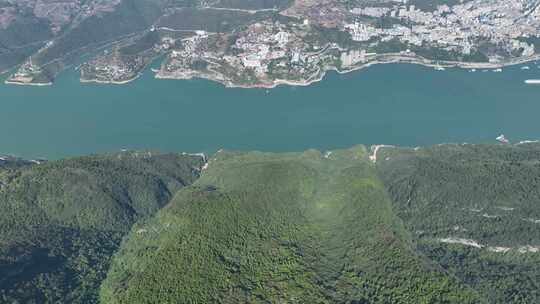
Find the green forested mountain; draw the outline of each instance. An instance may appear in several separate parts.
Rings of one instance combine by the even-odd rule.
[[[209,167],[195,184],[178,192],[172,202],[151,220],[136,226],[116,258],[101,291],[102,303],[449,303],[481,303],[479,295],[426,259],[415,254],[410,238],[399,219],[392,212],[391,203],[368,158],[364,147],[358,147],[324,156],[316,151],[295,154],[219,153],[209,162]]]
[[[195,179],[203,160],[198,156],[139,153],[125,153],[86,157],[13,168],[0,169],[0,303],[92,303],[96,301],[97,289],[106,272],[112,254],[118,246],[123,235],[127,233],[135,221],[153,213],[168,202],[172,194]]]
[[[406,227],[415,237],[419,251],[439,264],[462,281],[480,292],[492,303],[540,303],[540,144],[523,144],[518,146],[500,145],[445,145],[422,149],[384,149],[379,152],[377,166],[392,199],[395,212],[404,222]],[[474,246],[461,244],[454,241],[473,242]]]
[[[301,153],[218,152],[207,161],[197,156],[129,152],[36,164],[12,159],[0,163],[0,303],[361,303],[538,303],[540,269],[540,144],[516,145],[445,145],[415,149],[387,147],[368,149],[362,146],[324,153],[312,150]]]

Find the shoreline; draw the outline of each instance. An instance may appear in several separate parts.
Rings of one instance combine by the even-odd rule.
[[[240,85],[234,85],[229,87],[246,88],[274,88],[282,84],[294,86],[308,86],[312,84],[323,80],[327,72],[334,71],[340,74],[346,74],[364,69],[375,65],[384,64],[414,64],[427,67],[457,68],[466,70],[471,69],[494,69],[508,67],[536,61],[540,59],[540,53],[533,56],[516,60],[497,63],[482,63],[478,62],[470,63],[465,62],[443,61],[431,60],[416,56],[405,57],[401,54],[384,54],[378,56],[385,57],[390,57],[383,61],[378,58],[371,61],[356,66],[352,66],[347,69],[341,70],[333,66],[321,72],[319,76],[305,81],[299,82],[277,79],[272,84]]]
[[[103,84],[107,84],[120,85],[127,84],[136,80],[141,76],[141,73],[137,73],[137,75],[131,78],[125,80],[119,81],[109,80],[89,79],[87,79],[80,77],[80,80],[79,78],[80,83],[88,83]]]
[[[167,75],[159,74],[159,70],[154,70],[156,79],[172,79],[181,80],[197,78],[205,79],[223,84],[226,88],[259,89],[271,89],[280,85],[299,86],[307,86],[322,81],[325,77],[327,72],[334,71],[340,74],[345,74],[361,70],[379,64],[414,64],[427,67],[459,68],[460,69],[494,69],[501,68],[523,64],[529,62],[540,60],[540,53],[529,57],[495,63],[485,62],[471,62],[445,61],[431,60],[416,56],[407,56],[403,54],[390,53],[378,55],[374,60],[367,62],[341,70],[334,66],[329,67],[310,79],[302,81],[298,81],[282,79],[277,79],[270,83],[263,83],[247,85],[242,84],[238,84],[220,79],[210,77],[206,74],[198,75],[192,75],[189,77],[176,77],[173,75]]]
[[[29,162],[33,160],[42,161],[53,161],[63,159],[96,155],[103,155],[130,152],[138,152],[142,153],[147,152],[155,152],[163,154],[179,154],[205,157],[208,159],[218,153],[223,149],[216,150],[212,152],[201,153],[181,151],[157,151],[146,149],[136,149],[123,151],[123,149],[116,149],[114,150],[88,152],[83,154],[76,154],[58,157],[51,156],[47,157],[41,156],[36,157],[20,155],[10,153],[0,152],[0,160],[1,162],[3,157],[6,160],[16,160],[27,161]],[[428,144],[414,147],[407,145],[383,144],[352,144],[348,146],[352,147],[358,145],[364,145],[369,152],[367,156],[372,162],[376,162],[376,153],[383,149],[408,149],[413,150],[424,149],[443,146],[464,146],[469,145],[473,146],[492,145],[504,145],[497,142],[477,141],[479,142],[448,142],[433,144]],[[530,139],[522,139],[520,140],[506,145],[506,146],[518,148],[523,145],[540,145],[540,140]],[[315,150],[319,151],[322,153],[330,151],[342,149],[343,147],[331,147],[327,148],[316,148]],[[249,150],[241,149],[231,149],[225,148],[226,151],[262,151],[264,150],[253,149]],[[277,153],[289,153],[302,152],[302,150],[288,150]],[[306,148],[303,151],[310,149]]]
[[[53,84],[53,82],[41,83],[31,83],[33,82],[27,83],[21,82],[9,80],[5,80],[4,83],[4,84],[9,85],[28,86],[39,86],[37,87],[46,86],[52,86]]]
[[[340,74],[345,74],[361,70],[379,64],[414,64],[427,67],[440,68],[481,69],[495,69],[518,65],[540,60],[540,54],[536,54],[530,57],[520,58],[494,63],[490,62],[468,62],[450,61],[432,60],[417,56],[409,56],[399,53],[378,54],[373,60],[359,64],[351,66],[345,69],[340,69],[334,66],[330,66],[314,75],[308,79],[299,81],[283,79],[278,79],[274,80],[270,83],[244,84],[238,84],[220,77],[212,77],[212,75],[193,72],[188,76],[184,76],[169,74],[163,75],[159,69],[150,69],[154,74],[154,79],[165,79],[184,80],[196,78],[205,79],[223,84],[226,88],[261,89],[271,89],[280,85],[297,86],[307,86],[322,81],[328,72],[334,71]],[[123,81],[91,79],[85,79],[81,75],[80,80],[81,83],[91,83],[120,85],[127,84],[139,78],[143,74],[140,71],[136,76]],[[9,80],[9,78],[3,82],[8,85],[50,86],[54,82],[42,83],[26,83]]]

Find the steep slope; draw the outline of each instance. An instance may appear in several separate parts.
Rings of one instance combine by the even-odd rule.
[[[193,182],[198,176],[203,159],[199,156],[126,152],[112,155],[86,157],[52,162],[38,165],[6,166],[0,173],[0,274],[0,303],[96,303],[97,289],[107,270],[111,256],[118,247],[121,239],[129,230],[134,222],[154,213],[168,202],[171,196],[179,189]]]
[[[91,15],[87,16],[83,9],[80,13],[81,17],[72,21],[63,31],[28,59],[8,81],[18,83],[45,83],[52,82],[57,74],[71,64],[81,60],[81,56],[94,53],[97,49],[111,43],[120,41],[125,38],[143,33],[149,29],[153,23],[162,13],[163,8],[159,0],[124,0],[120,1],[112,1],[107,9]]]
[[[179,191],[170,203],[153,218],[136,225],[114,260],[100,294],[102,303],[405,303],[479,303],[476,293],[459,284],[456,280],[414,253],[410,240],[400,221],[392,212],[391,204],[373,166],[368,160],[364,146],[323,155],[316,151],[288,154],[243,153],[218,152],[196,183]]]
[[[283,8],[289,4],[290,0],[252,0],[248,1],[228,0],[74,0],[26,0],[22,1],[0,0],[0,76],[19,66],[8,79],[8,83],[25,84],[51,84],[57,75],[68,67],[92,58],[85,66],[89,69],[106,70],[103,66],[113,66],[118,70],[132,70],[128,78],[115,81],[125,81],[132,78],[170,45],[161,50],[164,41],[172,41],[180,35],[195,35],[194,30],[228,31],[259,19],[266,18],[273,14],[273,9]],[[136,48],[149,36],[157,36],[159,31],[160,38],[139,53],[115,55],[113,59],[109,58],[119,48]],[[256,19],[252,18],[249,10],[269,9],[268,14],[257,14]],[[88,78],[90,73],[86,71],[83,78]],[[98,64],[102,61],[113,61],[106,64]],[[165,27],[164,31],[160,31],[159,27]],[[215,6],[216,10],[208,9]],[[98,52],[106,49],[105,53]]]
[[[30,15],[30,9],[25,7],[24,3],[19,5],[16,1],[10,1],[0,0],[0,74],[6,72],[11,68],[21,63],[29,56],[45,44],[47,40],[51,39],[54,35],[50,28],[50,22],[42,18]]]
[[[381,148],[377,153],[377,168],[392,198],[395,211],[415,237],[419,251],[431,258],[470,286],[483,293],[490,303],[540,303],[540,144],[529,143],[512,146],[508,145],[444,145],[428,148],[409,149],[391,148]]]

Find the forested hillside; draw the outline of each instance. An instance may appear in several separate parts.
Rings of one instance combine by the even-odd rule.
[[[396,214],[403,220],[407,228],[416,239],[418,250],[438,263],[465,283],[479,291],[492,303],[539,303],[540,296],[540,145],[532,143],[513,146],[507,145],[443,145],[430,148],[414,149],[383,148],[378,152],[377,167],[393,201]]]
[[[154,213],[168,202],[171,196],[179,189],[193,182],[203,162],[199,156],[126,152],[118,154],[86,157],[39,164],[23,163],[14,159],[0,162],[0,303],[95,303],[98,287],[107,270],[111,256],[133,223]]]
[[[322,153],[311,149],[303,153],[219,152],[208,160],[196,155],[131,152],[47,162],[26,161],[10,157],[0,159],[0,303],[388,303],[537,303],[540,298],[540,144],[529,143],[514,145],[443,145],[425,148],[372,147],[371,152],[363,146]]]
[[[102,303],[478,303],[482,301],[478,294],[465,286],[423,257],[416,255],[401,222],[392,212],[391,203],[368,158],[364,146],[323,155],[317,151],[293,154],[231,153],[218,153],[196,183],[179,191],[171,203],[154,218],[134,228],[115,260],[101,291]]]

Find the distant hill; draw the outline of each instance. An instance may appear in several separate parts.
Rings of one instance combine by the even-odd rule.
[[[154,213],[168,202],[171,196],[179,189],[193,182],[203,161],[199,156],[127,152],[102,156],[95,156],[64,160],[0,171],[0,251],[0,303],[95,303],[98,287],[106,272],[112,254],[117,248],[123,235],[129,231],[133,223]]]
[[[539,299],[540,265],[540,144],[527,143],[514,145],[442,145],[416,149],[382,146],[369,148],[358,146],[350,149],[324,152],[309,150],[302,153],[218,152],[207,161],[200,156],[130,152],[39,163],[8,158],[0,163],[0,303],[417,303],[536,303]]]
[[[112,46],[132,46],[137,44],[137,40],[144,36],[160,19],[169,15],[176,9],[212,6],[220,8],[228,8],[242,10],[246,9],[250,10],[282,8],[290,4],[290,0],[251,0],[247,1],[227,0],[204,1],[198,0],[99,0],[52,0],[45,3],[37,0],[14,1],[8,0],[0,0],[0,75],[20,65],[19,72],[30,75],[34,78],[31,83],[46,83],[54,80],[57,74],[69,66],[81,62],[88,55],[95,55],[98,50],[108,49]],[[189,16],[189,23],[214,22],[218,23],[227,21],[227,11],[217,11],[211,16]],[[240,20],[241,25],[249,20]]]
[[[50,86],[61,71],[75,67],[84,82],[125,84],[138,78],[153,61],[159,68],[153,68],[156,78],[180,79],[203,78],[219,82],[229,87],[274,87],[278,85],[306,85],[323,78],[328,71],[350,72],[373,64],[399,62],[420,64],[442,69],[453,67],[472,69],[496,69],[540,59],[540,2],[536,0],[515,1],[509,6],[505,0],[420,0],[402,1],[378,0],[106,0],[0,0],[0,73],[9,84]]]

